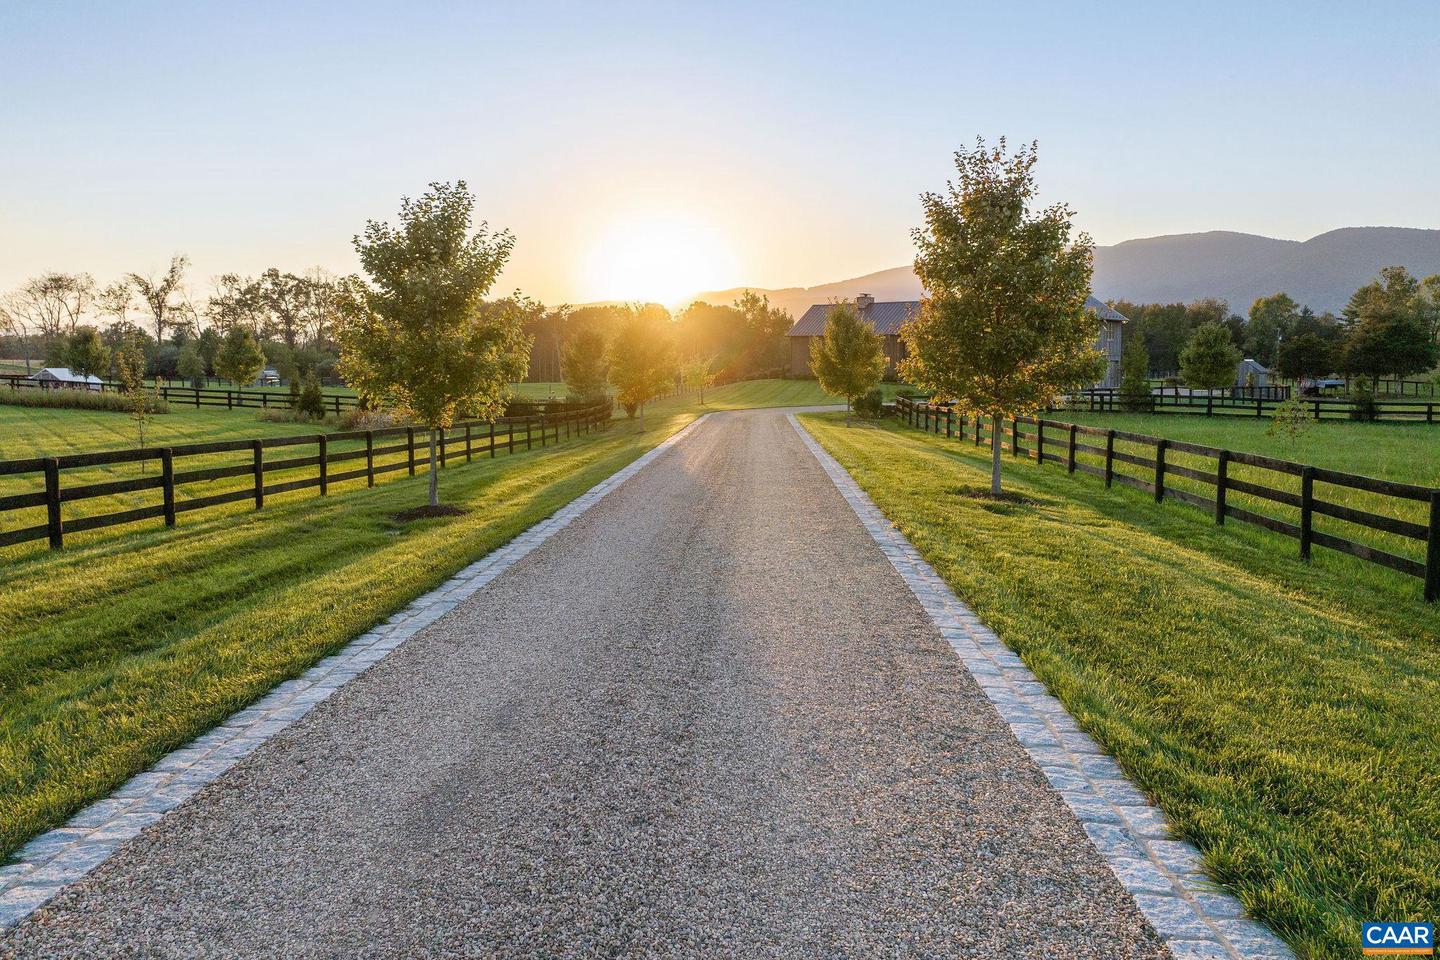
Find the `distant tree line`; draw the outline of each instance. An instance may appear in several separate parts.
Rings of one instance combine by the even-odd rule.
[[[339,280],[317,268],[297,275],[272,268],[253,278],[228,273],[214,279],[211,294],[199,297],[185,283],[190,261],[184,255],[174,257],[161,273],[129,273],[103,288],[87,273],[49,273],[33,278],[0,299],[0,355],[25,361],[27,370],[37,366],[67,366],[79,373],[116,379],[121,349],[133,348],[142,359],[144,376],[196,381],[209,376],[240,375],[248,384],[268,364],[285,380],[333,376],[338,356],[334,333],[338,312]],[[220,355],[229,342],[231,359],[260,357],[257,363],[225,365]]]
[[[1440,274],[1418,280],[1403,267],[1388,267],[1352,295],[1340,316],[1313,311],[1282,292],[1255,300],[1246,316],[1235,315],[1224,300],[1204,299],[1189,303],[1139,304],[1118,299],[1111,306],[1131,320],[1124,333],[1128,344],[1143,344],[1148,374],[1156,377],[1180,373],[1187,383],[1201,374],[1184,377],[1186,350],[1191,347],[1191,369],[1217,370],[1222,359],[1234,356],[1229,369],[1242,357],[1251,358],[1293,382],[1335,375],[1376,379],[1383,377],[1405,378],[1433,370],[1440,356]],[[1140,361],[1131,360],[1132,377]]]

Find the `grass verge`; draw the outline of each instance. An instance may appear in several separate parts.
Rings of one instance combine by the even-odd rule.
[[[39,551],[5,564],[5,588],[0,593],[0,855],[8,855],[35,833],[58,824],[132,775],[336,649],[458,570],[543,519],[695,418],[691,411],[652,416],[644,435],[625,422],[588,439],[445,470],[441,490],[446,502],[467,511],[463,515],[398,523],[392,515],[424,502],[425,475],[321,498],[299,494],[282,495],[260,512],[234,511],[199,515],[174,530],[156,528],[103,538],[61,551]]]
[[[1293,542],[1261,530],[1214,526],[1206,514],[1178,503],[1158,504],[1135,490],[1106,488],[1091,478],[1006,458],[1005,483],[1031,504],[993,503],[957,494],[988,480],[987,453],[894,424],[846,429],[838,416],[805,416],[804,423],[954,589],[1004,640],[1167,813],[1176,831],[1202,849],[1208,871],[1305,957],[1353,957],[1362,920],[1432,919],[1440,903],[1440,613],[1419,601],[1413,582],[1340,555],[1320,555],[1308,566],[1293,556]]]

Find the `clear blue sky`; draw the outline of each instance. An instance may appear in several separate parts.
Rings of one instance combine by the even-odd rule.
[[[904,3],[546,4],[66,3],[10,0],[0,12],[0,289],[42,270],[92,271],[103,282],[128,269],[156,270],[173,251],[190,254],[197,293],[220,271],[355,267],[348,241],[368,217],[393,217],[399,197],[437,179],[468,179],[490,224],[509,227],[520,242],[503,282],[551,302],[651,295],[634,263],[666,254],[643,238],[656,230],[677,236],[667,252],[705,261],[682,278],[705,286],[815,284],[909,262],[919,191],[944,187],[952,150],[979,135],[1039,141],[1044,198],[1066,200],[1098,243],[1214,228],[1301,239],[1340,225],[1440,226],[1439,7],[1437,3]]]

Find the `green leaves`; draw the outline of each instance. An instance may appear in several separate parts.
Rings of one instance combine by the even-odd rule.
[[[866,321],[862,319],[853,303],[840,303],[832,306],[828,313],[824,335],[812,341],[810,368],[826,393],[844,397],[850,405],[879,385],[885,371],[886,361],[881,338]]]
[[[1070,390],[1101,377],[1104,359],[1094,348],[1100,321],[1083,307],[1090,288],[1092,245],[1085,233],[1071,240],[1071,210],[1059,204],[1031,213],[1036,188],[1032,172],[1038,156],[1035,144],[1008,155],[1003,137],[993,150],[978,139],[975,149],[955,153],[958,180],[947,185],[946,195],[922,194],[926,225],[913,233],[918,252],[914,268],[926,291],[919,315],[901,330],[910,356],[901,365],[902,376],[923,389],[956,402],[963,408],[1006,417],[1036,413]]]
[[[1221,324],[1212,322],[1203,325],[1196,330],[1180,355],[1180,373],[1186,384],[1198,389],[1217,389],[1234,385],[1237,377],[1237,365],[1242,358],[1241,351],[1233,345],[1229,329]]]
[[[369,282],[353,277],[343,282],[337,298],[342,318],[337,331],[341,347],[342,376],[363,395],[384,399],[433,430],[449,426],[459,412],[486,419],[502,413],[510,381],[522,379],[528,364],[530,341],[521,329],[526,303],[520,296],[487,304],[485,297],[509,257],[514,240],[507,231],[491,235],[483,222],[471,232],[473,197],[462,180],[454,184],[435,183],[419,199],[402,198],[399,225],[370,221],[354,243]]]

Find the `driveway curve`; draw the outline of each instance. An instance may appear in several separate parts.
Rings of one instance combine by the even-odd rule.
[[[458,608],[420,633],[0,939],[0,956],[111,957],[942,956],[1167,957],[1164,946],[779,410],[711,415],[671,449]]]

